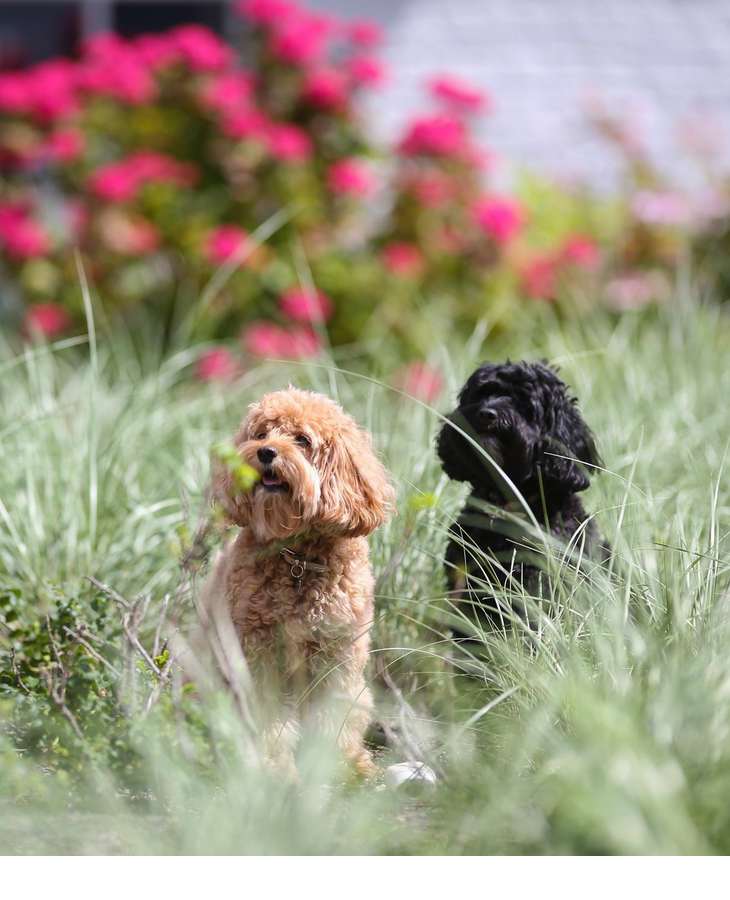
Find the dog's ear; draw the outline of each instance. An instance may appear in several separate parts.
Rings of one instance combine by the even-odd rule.
[[[437,451],[444,472],[451,480],[460,481],[470,481],[469,467],[465,463],[464,456],[471,448],[460,433],[452,426],[451,421],[455,422],[461,428],[468,432],[470,428],[464,416],[456,409],[447,416],[448,421],[443,424],[437,439]]]
[[[584,491],[589,486],[592,467],[602,464],[593,435],[581,416],[575,400],[568,396],[563,385],[559,381],[559,388],[552,388],[549,408],[551,421],[541,442],[541,451],[538,456],[543,482],[548,489],[559,489],[567,493]]]
[[[318,524],[327,527],[335,527],[339,532],[351,537],[367,535],[383,525],[394,508],[394,491],[388,480],[386,470],[376,457],[372,449],[369,436],[358,428],[353,421],[344,424],[332,441],[324,447],[320,471],[321,494]]]

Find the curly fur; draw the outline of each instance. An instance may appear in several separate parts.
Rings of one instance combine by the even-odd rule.
[[[539,568],[526,562],[527,556],[519,551],[520,536],[507,533],[504,520],[477,512],[474,499],[502,507],[516,508],[514,494],[506,480],[466,438],[450,425],[452,421],[490,455],[530,506],[538,522],[544,523],[552,535],[567,541],[585,524],[584,536],[586,553],[605,560],[608,551],[577,495],[589,486],[591,470],[600,463],[592,434],[581,416],[575,398],[571,397],[556,370],[543,363],[483,364],[472,374],[460,392],[457,408],[451,413],[438,438],[438,453],[445,473],[453,479],[470,483],[473,491],[452,532],[446,555],[447,580],[454,599],[469,601],[461,607],[482,620],[503,624],[496,595],[484,592],[484,577],[503,586],[515,578],[533,593],[539,583]],[[486,567],[465,549],[465,544],[477,547],[498,565]]]
[[[345,758],[360,774],[371,775],[375,769],[363,741],[373,701],[364,679],[373,613],[373,579],[366,536],[384,523],[392,508],[393,494],[386,471],[372,451],[369,437],[337,404],[325,396],[292,388],[266,395],[251,407],[234,440],[240,457],[264,476],[252,492],[236,491],[227,469],[217,466],[213,473],[214,495],[241,530],[220,556],[206,591],[209,602],[225,601],[261,698],[268,755],[282,769],[293,770],[295,747],[302,728],[308,725],[336,739]],[[328,567],[325,572],[306,569],[298,591],[291,564],[280,552],[284,546],[306,561]]]

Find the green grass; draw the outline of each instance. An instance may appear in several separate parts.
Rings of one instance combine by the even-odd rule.
[[[433,450],[438,414],[377,382],[396,361],[380,357],[372,378],[329,365],[263,365],[229,388],[200,386],[189,378],[195,351],[180,351],[158,366],[140,360],[121,336],[90,355],[77,347],[38,347],[0,361],[0,705],[4,776],[0,785],[0,846],[5,852],[270,853],[727,853],[730,849],[730,601],[728,593],[730,486],[727,464],[730,328],[719,311],[678,302],[655,316],[596,321],[590,326],[528,325],[520,341],[477,336],[465,347],[435,346],[432,360],[450,380],[444,412],[462,380],[482,357],[545,357],[560,365],[597,437],[606,466],[584,498],[621,560],[616,572],[570,577],[559,550],[548,549],[549,563],[567,570],[553,620],[533,609],[536,628],[484,636],[482,652],[467,678],[444,629],[442,556],[448,524],[463,502],[464,490],[442,476]],[[44,616],[60,641],[63,624],[85,622],[107,641],[103,653],[120,668],[122,638],[114,605],[82,579],[90,573],[129,599],[150,595],[150,639],[164,595],[177,596],[181,557],[198,516],[212,442],[229,437],[252,399],[289,382],[334,394],[372,433],[399,485],[398,518],[372,538],[373,561],[379,580],[373,651],[400,690],[396,698],[370,668],[380,716],[396,726],[440,772],[440,787],[428,801],[415,802],[376,787],[329,786],[327,747],[304,751],[299,785],[283,784],[251,763],[250,733],[229,693],[219,689],[165,691],[147,716],[142,701],[154,687],[149,671],[137,666],[135,712],[124,713],[129,688],[77,646],[67,703],[85,738],[79,741],[38,673],[54,663]],[[192,601],[184,593],[179,627],[183,633],[193,622]],[[364,370],[355,350],[338,358],[343,366]],[[382,756],[385,763],[402,757],[398,747]],[[12,648],[27,690],[13,670]]]

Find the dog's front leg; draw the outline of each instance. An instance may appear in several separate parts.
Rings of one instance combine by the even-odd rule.
[[[341,755],[347,765],[359,775],[368,778],[373,777],[379,771],[364,743],[364,737],[372,715],[373,699],[364,677],[364,671],[368,658],[368,639],[363,637],[343,649],[341,659],[323,676],[322,689],[313,707],[315,719],[313,723],[319,733],[336,741]]]
[[[268,763],[278,772],[287,778],[296,779],[296,766],[294,753],[300,737],[299,725],[294,715],[282,706],[280,715],[265,725],[262,736],[265,757]]]
[[[261,742],[265,760],[276,770],[288,778],[296,778],[295,751],[300,738],[300,726],[299,713],[293,706],[287,686],[286,670],[281,667],[276,651],[276,644],[272,642],[262,646],[260,642],[254,651],[249,645],[250,670],[255,690],[255,699],[261,730]]]

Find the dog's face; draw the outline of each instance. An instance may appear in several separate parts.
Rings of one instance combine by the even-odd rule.
[[[234,523],[253,529],[260,541],[284,539],[314,528],[349,536],[366,535],[384,523],[392,505],[393,494],[384,469],[373,453],[368,435],[332,400],[323,395],[292,388],[266,395],[251,407],[235,438],[235,443],[242,460],[260,473],[261,479],[250,493],[236,490],[226,470],[218,466],[214,472],[214,493]]]
[[[448,418],[472,437],[493,459],[524,495],[539,490],[540,479],[547,493],[569,493],[584,490],[589,484],[587,470],[577,463],[598,464],[598,458],[591,433],[579,414],[575,400],[568,395],[566,387],[554,370],[545,364],[508,363],[500,365],[484,364],[472,374],[460,392],[458,407]],[[496,487],[498,477],[490,468],[479,451],[449,424],[445,424],[438,438],[438,451],[445,472],[452,479],[470,482],[475,489]]]

